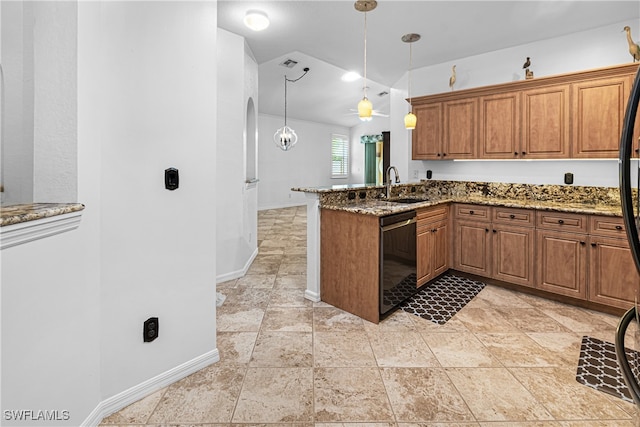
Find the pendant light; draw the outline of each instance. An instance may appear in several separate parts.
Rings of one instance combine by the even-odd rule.
[[[278,129],[275,133],[273,137],[274,142],[278,147],[284,151],[290,150],[298,142],[298,137],[295,131],[287,125],[287,82],[295,83],[307,74],[309,68],[307,67],[303,69],[304,73],[298,79],[291,80],[284,76],[284,126]]]
[[[410,56],[408,76],[408,95],[409,103],[411,107],[411,83],[412,61],[412,43],[419,40],[422,37],[418,34],[414,33],[409,33],[402,36],[402,41],[409,44]],[[404,119],[405,129],[410,130],[415,129],[417,121],[417,117],[410,111],[405,115]]]
[[[363,89],[364,97],[358,104],[358,114],[361,120],[366,121],[370,121],[372,118],[373,107],[371,102],[367,97],[366,75],[367,55],[367,12],[373,10],[377,7],[377,0],[359,0],[355,2],[354,6],[357,11],[364,12],[364,82]]]

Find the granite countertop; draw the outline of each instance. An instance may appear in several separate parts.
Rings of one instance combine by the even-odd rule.
[[[22,223],[65,214],[73,212],[81,211],[86,207],[80,203],[33,203],[31,204],[20,204],[0,207],[0,227]]]
[[[347,202],[332,204],[322,204],[321,207],[326,209],[337,210],[369,215],[382,216],[428,207],[449,202],[479,204],[483,205],[555,211],[584,214],[592,214],[608,216],[622,216],[621,207],[607,204],[545,201],[527,200],[514,200],[490,197],[472,196],[463,196],[457,197],[443,196],[433,198],[415,203],[401,203],[384,200],[367,200],[361,201],[355,200]]]

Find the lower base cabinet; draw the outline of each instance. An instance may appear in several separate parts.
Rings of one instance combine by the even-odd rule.
[[[532,228],[513,226],[498,225],[494,224],[492,227],[492,253],[493,262],[492,277],[496,279],[531,287],[535,286],[533,269],[534,261],[534,248],[535,230]]]
[[[453,260],[454,268],[461,271],[486,277],[490,276],[491,270],[490,271],[491,262],[490,235],[489,224],[484,222],[466,221],[456,221],[455,225],[454,252]]]
[[[448,270],[450,266],[449,263],[449,248],[448,205],[422,209],[417,211],[417,233],[416,237],[417,251],[417,286],[419,287]]]
[[[640,277],[635,266],[627,240],[623,239],[595,236],[590,236],[589,274],[589,287],[588,300],[594,302],[624,309],[630,308],[634,303],[636,291],[640,285]]]
[[[536,254],[537,260],[537,288],[557,294],[582,299],[586,299],[587,281],[587,234],[569,233],[547,230],[537,230]]]

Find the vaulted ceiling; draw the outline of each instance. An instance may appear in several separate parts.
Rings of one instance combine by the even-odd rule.
[[[367,13],[367,82],[369,97],[381,113],[388,113],[388,95],[378,96],[401,78],[409,67],[409,48],[400,38],[406,33],[419,33],[422,38],[413,45],[413,67],[418,68],[598,27],[640,17],[640,2],[636,0],[622,1],[412,1],[380,0],[375,10]],[[359,122],[353,110],[362,95],[362,79],[350,83],[342,82],[341,77],[347,70],[363,73],[364,31],[364,14],[355,10],[353,0],[315,1],[227,1],[218,1],[218,27],[244,37],[259,64],[259,112],[282,116],[284,107],[284,75],[293,80],[302,75],[304,66],[310,68],[309,74],[297,82],[288,85],[287,117],[351,127]],[[242,25],[245,12],[251,9],[261,10],[269,16],[271,26],[260,32],[255,32]],[[292,69],[280,65],[287,58],[299,62]]]

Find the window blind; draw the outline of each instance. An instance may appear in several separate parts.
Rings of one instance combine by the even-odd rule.
[[[349,142],[347,137],[343,135],[332,134],[331,141],[331,149],[332,161],[331,178],[344,178],[348,177],[349,153]]]

